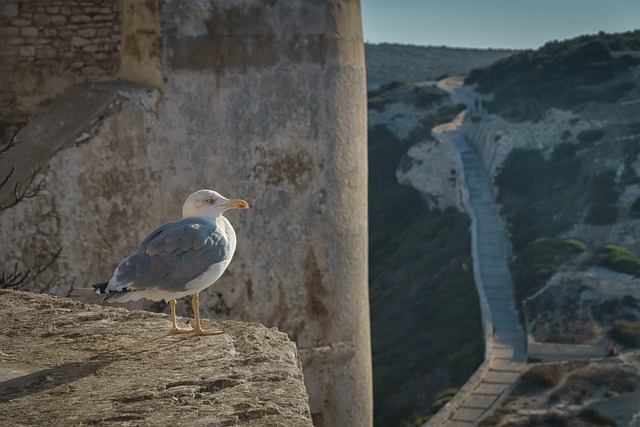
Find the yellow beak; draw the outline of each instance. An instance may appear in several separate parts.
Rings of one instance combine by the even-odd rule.
[[[232,199],[224,205],[226,209],[246,209],[249,207],[247,202],[241,199]]]

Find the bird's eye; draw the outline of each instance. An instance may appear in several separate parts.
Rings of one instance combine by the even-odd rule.
[[[206,201],[205,202],[209,204],[213,204],[215,200],[212,198],[208,198],[204,200]]]

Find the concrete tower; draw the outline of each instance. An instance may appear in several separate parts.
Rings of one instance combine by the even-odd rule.
[[[248,198],[253,210],[246,216],[237,215],[240,253],[230,269],[231,276],[206,300],[213,313],[227,312],[229,317],[256,320],[287,332],[300,348],[314,422],[319,426],[369,426],[372,421],[372,397],[367,272],[366,90],[359,0],[304,1],[213,0],[193,2],[166,1],[162,8],[164,96],[168,101],[158,120],[168,144],[185,144],[185,149],[210,153],[211,158],[202,159],[195,155],[181,166],[187,168],[198,166],[208,181],[226,194]]]

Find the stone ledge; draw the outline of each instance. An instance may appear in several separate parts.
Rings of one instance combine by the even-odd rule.
[[[283,332],[257,324],[231,321],[216,322],[208,328],[222,328],[227,333],[217,336],[171,335],[168,315],[86,304],[61,297],[0,289],[0,310],[3,314],[0,324],[0,425],[111,425],[129,422],[133,425],[312,426],[299,356],[295,346]]]

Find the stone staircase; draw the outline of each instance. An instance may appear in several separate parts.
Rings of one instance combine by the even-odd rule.
[[[426,426],[464,427],[476,425],[520,375],[526,366],[527,356],[526,334],[520,323],[515,305],[514,291],[509,268],[510,247],[504,222],[500,216],[498,206],[493,202],[492,183],[478,155],[465,139],[465,124],[441,133],[434,131],[434,136],[443,142],[453,144],[460,153],[463,171],[465,205],[472,220],[472,255],[474,262],[474,275],[481,304],[486,346],[484,363],[447,406],[429,421]]]

